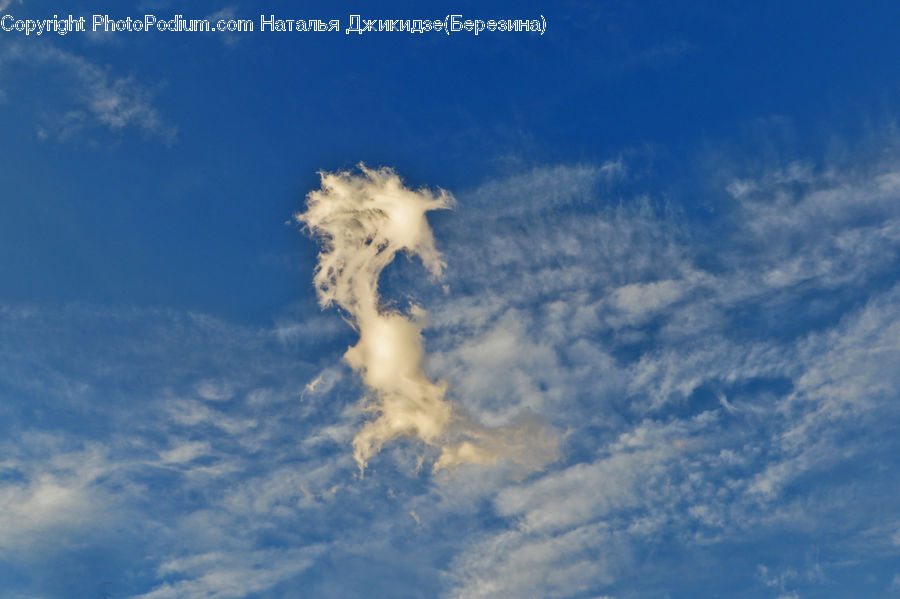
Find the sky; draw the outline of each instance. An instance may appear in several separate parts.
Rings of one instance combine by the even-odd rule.
[[[884,2],[588,2],[324,3],[144,0],[0,1],[0,599],[440,598],[445,599],[887,598],[900,596],[900,344],[900,48],[896,34],[900,5]],[[253,32],[92,31],[93,14],[118,19],[250,20]],[[350,30],[372,19],[440,21],[440,31]],[[333,31],[260,31],[260,16],[270,19],[339,22]],[[24,33],[29,21],[84,16],[87,31]],[[463,21],[528,22],[524,31],[465,31]]]

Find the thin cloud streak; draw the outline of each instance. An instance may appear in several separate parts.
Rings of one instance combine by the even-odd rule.
[[[155,136],[169,145],[176,140],[178,129],[164,118],[152,102],[153,93],[132,76],[121,77],[81,56],[46,43],[23,43],[13,42],[0,45],[0,69],[22,65],[34,72],[49,73],[50,77],[42,78],[64,91],[60,96],[66,99],[63,104],[46,108],[37,127],[37,136],[41,139],[69,140],[89,129],[105,128],[114,133],[120,133],[127,129],[136,129],[146,136]],[[7,94],[15,94],[15,90],[7,90]]]

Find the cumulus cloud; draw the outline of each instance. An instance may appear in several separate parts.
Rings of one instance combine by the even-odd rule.
[[[384,304],[378,292],[379,276],[399,252],[419,257],[431,276],[440,277],[445,265],[425,215],[428,211],[451,208],[455,200],[446,192],[407,188],[391,168],[371,169],[360,164],[359,172],[322,173],[321,188],[308,194],[306,212],[296,215],[297,221],[307,226],[322,245],[313,279],[322,308],[335,304],[344,310],[351,325],[359,332],[359,341],[345,352],[344,358],[375,396],[363,400],[364,408],[375,415],[353,439],[354,456],[361,469],[389,441],[403,437],[412,437],[441,450],[434,469],[451,469],[463,463],[491,464],[502,458],[536,467],[552,455],[553,441],[544,428],[534,420],[522,420],[514,427],[487,429],[457,409],[447,399],[448,383],[430,380],[422,367],[425,356],[422,333],[427,318],[423,308],[411,304],[407,314]]]

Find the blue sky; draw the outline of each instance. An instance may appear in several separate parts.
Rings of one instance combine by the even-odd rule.
[[[900,487],[897,481],[900,374],[900,193],[898,8],[888,3],[586,2],[320,4],[224,2],[0,0],[0,15],[42,20],[55,14],[208,18],[340,19],[340,33],[72,33],[65,36],[0,33],[0,599],[114,598],[569,598],[573,599],[891,597],[900,595]],[[452,194],[454,207],[426,214],[439,259],[421,244],[377,273],[380,315],[368,321],[351,294],[322,309],[313,278],[323,240],[295,219],[330,172],[352,189],[369,189],[358,164],[393,169],[410,191]],[[353,441],[384,413],[388,388],[365,378],[376,362],[357,367],[342,356],[389,313],[410,324],[410,378],[434,391],[459,420],[435,434],[388,435],[360,473]],[[344,33],[352,13],[371,18],[547,19],[546,33]],[[461,439],[475,439],[497,462],[440,467],[442,456]],[[439,278],[424,268],[445,263]],[[368,222],[355,216],[345,230]]]

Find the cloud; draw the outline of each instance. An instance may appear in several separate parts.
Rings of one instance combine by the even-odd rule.
[[[528,596],[514,573],[525,570],[538,581],[579,560],[562,540],[578,530],[603,530],[587,546],[604,557],[613,538],[621,556],[667,551],[674,543],[687,560],[707,560],[708,548],[734,542],[750,551],[772,551],[787,529],[844,556],[883,556],[895,550],[857,537],[862,521],[872,525],[894,515],[880,503],[897,488],[882,479],[896,461],[889,455],[896,418],[898,297],[896,267],[900,246],[895,159],[845,170],[795,163],[731,181],[732,204],[705,226],[717,232],[693,229],[650,198],[608,196],[600,180],[585,186],[586,167],[545,169],[507,180],[509,190],[534,186],[556,210],[552,216],[493,182],[485,222],[477,221],[483,190],[460,194],[461,214],[447,225],[448,284],[459,293],[434,300],[431,371],[448,378],[455,389],[469,380],[466,397],[479,397],[474,410],[490,413],[491,383],[465,376],[470,347],[485,346],[486,371],[501,363],[507,383],[525,375],[542,385],[537,412],[568,432],[561,467],[520,484],[501,483],[492,496],[494,513],[507,523],[465,549],[454,563],[455,597]],[[588,570],[534,591],[537,596],[568,596],[607,591],[671,589],[671,563],[655,560],[612,560],[600,573]],[[803,558],[778,551],[779,571],[808,571]],[[563,187],[556,194],[539,186],[550,178]],[[546,356],[531,365],[527,357],[533,346]],[[733,575],[724,578],[753,585],[752,576]],[[721,576],[699,575],[713,587]],[[825,579],[821,573],[805,581],[814,586]],[[427,522],[428,512],[419,505],[416,513]],[[633,582],[637,570],[646,581]]]
[[[196,442],[183,442],[170,449],[159,452],[160,457],[164,463],[183,463],[192,461],[197,458],[209,453],[211,445],[207,442],[194,441]]]
[[[233,390],[228,382],[205,380],[197,384],[197,393],[200,397],[209,401],[224,401],[230,399],[233,395]]]
[[[232,20],[237,18],[237,7],[234,5],[229,5],[203,17],[214,25],[220,20]],[[237,32],[230,32],[224,31],[218,32],[221,40],[228,45],[233,45],[243,38]]]
[[[483,422],[496,426],[507,425],[523,412],[539,413],[549,401],[560,400],[561,391],[548,374],[559,371],[559,357],[549,343],[535,341],[523,325],[526,316],[512,308],[497,318],[495,322],[476,331],[468,331],[460,336],[451,351],[433,353],[429,358],[429,365],[452,381],[467,410]]]
[[[522,530],[543,533],[563,531],[572,527],[601,519],[611,512],[641,503],[641,483],[662,471],[666,461],[679,453],[674,443],[665,439],[672,431],[654,431],[647,433],[648,426],[642,426],[630,434],[632,438],[646,435],[661,438],[643,439],[627,451],[615,451],[608,457],[598,460],[591,464],[578,464],[546,476],[533,483],[506,489],[498,494],[495,503],[500,515],[516,517]]]
[[[40,72],[42,89],[49,85],[52,92],[43,94],[34,100],[40,120],[37,130],[38,138],[64,141],[92,128],[102,127],[116,133],[133,128],[148,136],[158,137],[167,143],[173,142],[177,134],[177,128],[166,121],[152,102],[152,92],[131,76],[114,76],[108,68],[103,68],[76,54],[55,47],[45,41],[25,44],[14,42],[0,46],[0,67],[8,68],[18,64],[26,65],[29,75]],[[47,105],[47,98],[64,98],[65,104]],[[16,92],[8,90],[10,96]]]
[[[182,578],[173,582],[164,583],[150,592],[132,597],[135,599],[236,599],[267,590],[279,582],[298,574],[311,566],[315,557],[322,552],[322,547],[310,547],[287,552],[279,551],[258,551],[243,553],[232,553],[220,551],[188,556],[171,560],[159,567],[160,578]]]
[[[390,457],[411,467],[360,478],[347,446],[360,431],[361,410],[342,398],[359,395],[351,372],[328,359],[342,324],[334,314],[303,323],[298,311],[266,328],[240,326],[199,314],[167,311],[0,305],[0,381],[3,448],[0,471],[0,547],[32,581],[56,570],[48,538],[58,551],[86,549],[135,573],[108,590],[120,597],[278,596],[300,586],[312,596],[601,597],[725,594],[737,587],[754,594],[814,596],[826,582],[836,594],[870,574],[884,586],[895,573],[877,569],[897,554],[896,471],[898,312],[895,164],[886,163],[846,172],[797,166],[746,177],[718,218],[692,229],[648,197],[609,191],[629,170],[573,165],[536,169],[457,195],[461,208],[440,220],[441,254],[424,250],[442,269],[449,294],[412,269],[384,269],[379,279],[355,250],[342,253],[343,273],[377,302],[372,322],[404,327],[398,342],[413,362],[387,362],[381,376],[399,372],[427,390],[437,387],[452,416],[428,446],[451,463],[466,462],[468,446],[485,452],[526,451],[534,441],[528,435],[505,437],[504,430],[530,430],[515,419],[531,411],[534,436],[549,426],[562,431],[561,458],[551,469],[516,479],[502,468],[461,468],[453,475],[419,476],[420,443],[391,443]],[[358,288],[327,282],[339,310],[362,337]],[[375,216],[348,200],[341,231],[363,229]],[[379,285],[417,297],[429,310],[399,308],[378,293]],[[25,441],[30,430],[55,430],[42,450]],[[375,337],[359,362],[378,362]],[[39,588],[16,577],[12,593]],[[410,254],[392,237],[383,251]],[[342,185],[375,185],[358,173]],[[352,312],[335,299],[345,289]]]
[[[297,431],[321,432],[313,423],[335,421],[328,402],[298,401],[302,388],[317,370],[279,342],[275,329],[238,326],[200,314],[148,309],[92,308],[79,305],[29,308],[4,305],[0,307],[0,333],[11,344],[0,349],[0,390],[3,394],[0,445],[0,560],[8,565],[0,571],[6,594],[29,590],[40,596],[95,596],[99,588],[118,597],[240,597],[262,592],[301,574],[328,548],[341,544],[332,521],[353,505],[338,495],[342,482],[355,480],[353,459],[326,447],[297,444]],[[309,542],[295,527],[309,521],[323,543]],[[323,378],[339,393],[345,390],[326,373]],[[21,573],[12,581],[7,575],[11,568]]]
[[[7,9],[11,4],[13,0],[0,0],[0,11],[3,11]],[[23,3],[23,0],[18,0],[18,3],[21,4]]]
[[[354,456],[361,469],[388,441],[410,436],[441,450],[434,469],[451,469],[463,463],[491,464],[502,458],[534,466],[552,456],[552,441],[536,422],[529,419],[515,428],[485,429],[446,402],[447,383],[430,381],[423,369],[424,352],[422,332],[427,316],[421,307],[411,304],[408,315],[384,304],[378,292],[379,276],[399,252],[418,257],[433,277],[440,276],[445,266],[425,216],[428,211],[451,208],[454,199],[444,191],[410,190],[390,168],[370,169],[361,164],[358,172],[321,173],[321,189],[308,193],[306,212],[296,215],[297,221],[307,226],[322,245],[313,281],[323,308],[335,303],[344,310],[359,334],[359,341],[345,352],[344,359],[376,396],[365,402],[365,409],[377,415],[353,438]]]
[[[516,531],[501,533],[479,545],[476,551],[461,556],[456,563],[458,570],[465,573],[457,586],[449,596],[455,599],[487,599],[509,597],[540,597],[555,598],[576,596],[592,589],[610,584],[615,580],[615,572],[630,558],[614,534],[602,522],[577,528],[555,537],[536,537]]]
[[[107,500],[106,494],[98,488],[97,481],[111,471],[112,467],[98,447],[91,447],[78,451],[53,451],[59,440],[39,435],[33,435],[21,440],[17,449],[6,444],[4,453],[7,457],[0,465],[0,535],[0,554],[12,553],[21,558],[48,551],[50,547],[65,547],[78,534],[99,523],[102,519]],[[35,454],[41,454],[44,459],[35,459]]]

